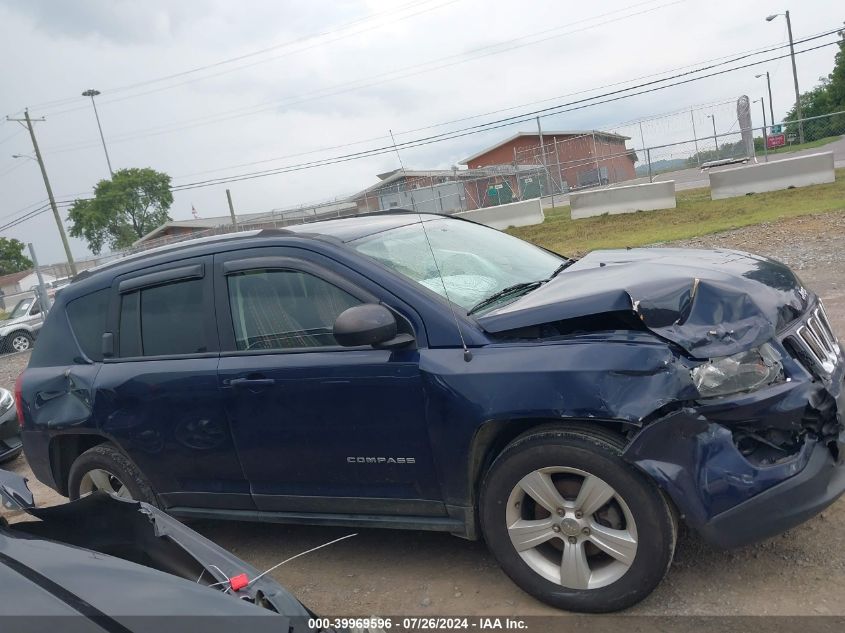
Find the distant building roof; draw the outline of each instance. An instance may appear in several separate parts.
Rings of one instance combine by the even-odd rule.
[[[408,170],[398,169],[376,175],[381,181],[348,197],[347,200],[356,200],[395,182],[407,178],[446,177],[457,180],[479,178],[494,176],[503,172],[501,166],[490,166],[485,168],[471,169],[445,169],[423,170]],[[519,165],[519,169],[537,169],[538,165]],[[508,170],[512,168],[508,165]]]
[[[14,285],[19,284],[17,283],[35,271],[32,268],[27,270],[18,272],[4,275],[0,276],[0,287],[5,287],[10,285]]]
[[[309,216],[315,213],[319,215],[335,211],[348,209],[354,207],[353,203],[342,201],[284,209],[280,209],[267,212],[236,214],[238,224],[248,225],[259,224],[263,222],[270,223],[277,221],[283,216],[292,217]],[[138,239],[132,246],[155,239],[171,228],[180,228],[200,230],[209,229],[231,224],[232,219],[230,214],[220,216],[215,216],[204,218],[193,218],[185,220],[174,220],[166,222]]]
[[[543,137],[570,136],[576,137],[594,135],[611,139],[625,141],[631,139],[629,137],[609,132],[597,130],[579,130],[557,131],[552,130],[550,131],[543,131]],[[467,158],[460,161],[460,164],[467,164],[471,161],[515,140],[521,137],[539,137],[538,132],[519,132],[499,142],[494,145],[480,151]]]

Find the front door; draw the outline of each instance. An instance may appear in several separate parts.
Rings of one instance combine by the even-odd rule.
[[[235,443],[257,507],[261,510],[331,514],[370,514],[445,515],[432,463],[418,351],[339,347],[331,334],[335,318],[350,306],[382,300],[355,282],[356,274],[319,255],[294,248],[272,247],[227,253],[215,257],[215,292],[221,344],[219,379]]]

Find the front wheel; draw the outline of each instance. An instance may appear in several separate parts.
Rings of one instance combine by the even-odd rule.
[[[626,608],[645,598],[664,577],[673,557],[677,529],[670,509],[658,489],[641,473],[621,459],[621,442],[610,434],[576,430],[554,429],[529,433],[512,442],[493,463],[482,484],[480,504],[481,527],[486,540],[503,569],[519,587],[544,602],[563,609],[586,612],[608,612]]]

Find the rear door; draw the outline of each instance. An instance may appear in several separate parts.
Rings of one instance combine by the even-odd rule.
[[[237,448],[259,510],[320,513],[445,515],[434,470],[426,421],[424,393],[417,349],[341,348],[331,334],[335,317],[353,305],[392,299],[378,294],[378,289],[335,261],[304,249],[273,247],[237,251],[215,256],[215,283],[221,343],[220,382]]]
[[[246,480],[237,457],[217,382],[219,347],[214,316],[212,256],[205,256],[146,269],[118,277],[113,284],[109,330],[113,335],[114,351],[105,361],[97,379],[95,416],[103,432],[115,440],[147,477],[165,505],[213,508],[252,509],[253,505]]]

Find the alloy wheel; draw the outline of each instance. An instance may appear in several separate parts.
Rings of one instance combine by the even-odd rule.
[[[30,341],[28,337],[21,335],[17,335],[12,340],[12,346],[13,350],[17,352],[24,351],[28,350],[30,346]]]
[[[92,469],[84,474],[80,482],[79,488],[79,494],[80,498],[88,495],[95,491],[103,491],[124,499],[133,499],[132,495],[128,488],[119,478],[109,471],[102,469]]]
[[[600,478],[582,470],[566,467],[550,467],[533,471],[520,480],[509,495],[506,518],[509,537],[518,554],[533,571],[549,581],[569,589],[582,590],[603,587],[616,582],[629,570],[636,556],[638,541],[636,525],[629,507],[616,490]]]

